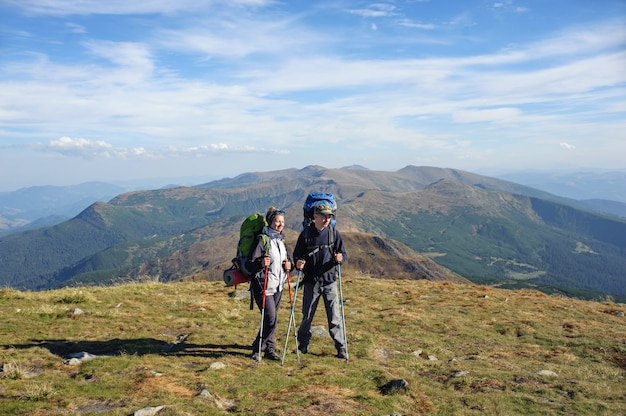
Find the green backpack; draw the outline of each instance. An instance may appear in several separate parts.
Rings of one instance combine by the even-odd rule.
[[[240,227],[240,236],[237,247],[237,252],[236,256],[232,261],[236,268],[238,268],[249,280],[250,276],[250,272],[246,270],[245,265],[257,236],[261,234],[264,238],[264,243],[266,247],[270,239],[262,233],[263,228],[267,225],[265,218],[262,214],[256,213],[247,217],[242,223]]]

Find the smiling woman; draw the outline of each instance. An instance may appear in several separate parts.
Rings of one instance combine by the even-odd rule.
[[[18,178],[9,171],[10,159],[20,158],[20,165],[40,167],[29,185],[67,182],[86,173],[83,160],[97,160],[102,167],[98,179],[107,181],[114,174],[129,177],[162,173],[163,158],[170,176],[203,176],[210,165],[223,176],[239,174],[261,157],[276,155],[273,168],[289,168],[323,160],[325,166],[365,165],[377,169],[396,169],[408,165],[451,166],[465,170],[486,169],[499,170],[551,168],[624,168],[626,112],[619,103],[624,100],[624,75],[626,32],[619,17],[626,14],[623,0],[605,0],[590,8],[584,2],[552,1],[404,1],[363,3],[351,0],[339,4],[261,0],[240,0],[225,2],[83,1],[11,0],[0,3],[2,49],[0,112],[0,175],[18,186]],[[38,150],[63,155],[40,157]]]

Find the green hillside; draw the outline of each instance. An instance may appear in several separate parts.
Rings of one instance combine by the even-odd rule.
[[[239,221],[252,212],[263,212],[270,205],[285,207],[287,214],[287,227],[293,238],[301,227],[303,201],[311,190],[335,193],[339,203],[338,219],[340,231],[360,233],[393,240],[427,256],[457,274],[475,280],[515,281],[547,286],[556,286],[617,296],[626,295],[623,271],[626,267],[626,222],[584,211],[548,194],[508,182],[451,169],[408,167],[396,172],[386,172],[350,169],[328,169],[312,166],[305,169],[252,173],[191,188],[178,188],[122,194],[107,203],[96,203],[71,220],[55,226],[0,237],[0,282],[6,287],[34,290],[48,289],[68,284],[144,280],[167,281],[194,274],[209,280],[220,280],[221,269],[228,266],[236,245]],[[412,269],[408,263],[404,273]],[[416,272],[413,278],[423,278]]]
[[[359,199],[350,202],[350,208],[360,211],[365,231],[383,232],[389,237],[403,242],[420,253],[431,256],[438,263],[466,277],[478,276],[498,280],[512,279],[619,294],[626,294],[626,223],[592,215],[574,208],[547,201],[496,192],[490,192],[454,181],[445,180],[436,183],[422,191],[399,194],[384,194],[374,191],[361,195]],[[386,215],[375,215],[384,210]]]
[[[330,338],[313,337],[308,355],[302,355],[300,365],[292,352],[296,342],[290,339],[284,363],[263,360],[260,364],[249,358],[251,343],[258,328],[260,313],[249,309],[247,291],[240,299],[220,282],[151,283],[32,292],[0,289],[0,406],[3,415],[131,415],[144,408],[164,406],[160,416],[217,415],[392,415],[626,415],[626,336],[625,305],[608,302],[589,302],[545,295],[534,290],[511,291],[470,284],[421,280],[383,280],[343,273],[349,361],[337,360]],[[284,347],[289,309],[287,299],[279,310],[278,346]],[[408,388],[387,393],[383,387],[393,380],[405,380]],[[314,326],[326,326],[323,310],[319,310]]]
[[[78,286],[97,284],[114,284],[122,282],[155,281],[165,282],[170,281],[197,280],[221,281],[223,277],[223,270],[231,266],[232,252],[231,236],[203,239],[201,235],[212,234],[216,226],[211,225],[187,234],[179,239],[175,238],[152,242],[152,249],[139,250],[136,246],[131,250],[142,254],[180,242],[178,250],[171,250],[171,255],[163,255],[154,260],[144,262],[136,256],[127,256],[127,261],[122,264],[101,263],[99,268],[95,268],[94,262],[100,259],[109,260],[117,258],[107,250],[80,263],[81,269],[69,269],[73,276],[63,281],[63,285]],[[350,261],[342,266],[346,272],[357,275],[372,275],[386,279],[424,279],[439,281],[469,282],[468,280],[396,241],[363,233],[346,232],[341,235],[346,245],[350,247]],[[289,248],[294,248],[297,237],[297,232],[288,230],[286,234],[286,242]],[[188,246],[185,243],[187,239],[197,237],[199,242]],[[232,226],[240,226],[238,222]],[[135,267],[131,263],[140,264]]]

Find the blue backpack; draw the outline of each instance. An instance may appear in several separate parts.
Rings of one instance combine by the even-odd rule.
[[[336,238],[335,233],[336,221],[335,217],[337,206],[335,198],[333,194],[317,192],[312,192],[308,195],[303,208],[304,218],[303,222],[304,240],[307,252],[307,258],[322,250],[330,250],[334,252],[333,248]],[[313,245],[314,240],[310,234],[310,229],[309,225],[314,222],[313,216],[314,212],[314,208],[319,205],[326,205],[330,206],[333,216],[329,225],[328,244],[320,245]],[[303,281],[307,280],[306,273]]]
[[[335,216],[337,208],[336,200],[333,194],[327,193],[315,192],[311,192],[307,197],[303,207],[303,227],[306,228],[309,224],[313,222],[314,208],[319,205],[326,205],[330,206],[333,214],[333,217],[330,224],[334,227],[336,224]]]

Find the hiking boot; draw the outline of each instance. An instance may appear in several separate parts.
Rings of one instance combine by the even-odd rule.
[[[259,362],[261,361],[261,354],[260,356],[259,352],[254,352],[253,354],[252,352],[251,358],[256,361]]]
[[[280,361],[281,359],[281,358],[276,352],[274,349],[271,349],[266,351],[264,357],[276,361]]]
[[[337,358],[342,359],[348,359],[348,355],[346,350],[345,348],[341,348],[337,350]]]
[[[296,352],[296,350],[293,351],[293,353],[295,353],[299,352],[301,354],[307,354],[308,352],[308,347],[303,346],[299,345]]]

